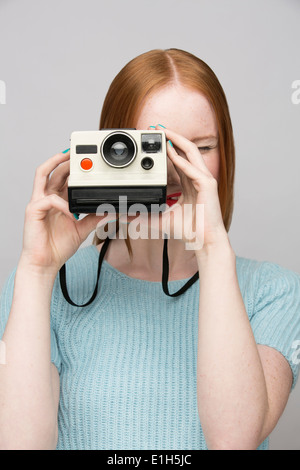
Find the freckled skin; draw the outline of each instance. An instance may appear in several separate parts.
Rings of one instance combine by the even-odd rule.
[[[166,87],[156,92],[146,100],[136,124],[136,129],[146,129],[151,125],[161,124],[170,129],[182,135],[194,143],[199,147],[211,145],[217,147],[207,151],[201,151],[201,154],[208,169],[215,178],[219,180],[220,159],[219,152],[216,140],[218,135],[217,125],[214,111],[208,100],[199,92],[185,87],[179,84],[175,84]],[[172,162],[168,159],[168,165],[167,169],[168,173],[168,194],[180,191],[180,180]],[[199,138],[210,135],[216,137],[216,139],[210,139],[206,141],[200,141]]]

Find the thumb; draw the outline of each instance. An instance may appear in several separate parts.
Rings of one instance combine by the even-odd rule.
[[[95,230],[99,221],[99,217],[95,214],[88,214],[82,219],[76,222],[76,227],[81,240],[84,241],[93,230]]]

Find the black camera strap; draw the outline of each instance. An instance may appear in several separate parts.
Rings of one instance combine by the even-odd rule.
[[[67,302],[74,306],[80,307],[84,307],[87,306],[92,303],[95,298],[97,294],[99,281],[100,277],[101,268],[104,257],[111,239],[107,237],[103,244],[102,248],[101,249],[98,261],[97,278],[96,284],[93,295],[92,296],[89,301],[82,305],[79,305],[75,303],[70,299],[67,288],[66,279],[66,268],[65,263],[61,268],[59,273],[60,279],[61,289],[64,296]]]
[[[182,294],[192,285],[199,279],[199,273],[198,271],[188,280],[186,284],[181,287],[178,291],[172,294],[170,294],[168,289],[169,269],[169,263],[168,258],[167,243],[168,239],[166,238],[164,239],[163,260],[162,285],[164,293],[169,296],[174,297],[176,297]]]
[[[68,293],[66,281],[66,268],[65,263],[61,268],[59,272],[60,283],[62,292],[66,301],[72,305],[79,307],[83,307],[87,306],[92,303],[95,298],[97,294],[100,275],[102,263],[110,241],[110,237],[107,237],[102,246],[99,257],[98,261],[97,278],[96,285],[92,296],[89,301],[82,305],[78,305],[71,300]],[[163,260],[162,287],[165,294],[171,297],[176,297],[182,294],[192,285],[199,279],[199,272],[197,272],[189,279],[185,285],[181,287],[178,291],[172,294],[169,293],[168,285],[169,271],[169,263],[168,258],[167,243],[168,239],[166,238],[164,239]]]

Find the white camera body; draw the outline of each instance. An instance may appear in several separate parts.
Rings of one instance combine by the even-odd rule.
[[[111,204],[118,213],[120,198],[126,196],[128,205],[139,203],[144,205],[148,211],[152,210],[152,205],[166,204],[167,174],[167,162],[166,137],[164,131],[150,130],[122,129],[105,129],[96,131],[76,131],[71,134],[70,143],[70,174],[68,182],[69,209],[73,213],[96,213],[99,205],[104,204]]]

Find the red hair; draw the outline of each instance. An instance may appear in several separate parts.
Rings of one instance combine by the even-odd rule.
[[[161,50],[157,49],[142,54],[130,61],[116,76],[110,86],[104,101],[100,121],[100,128],[135,128],[141,110],[145,101],[151,94],[172,83],[176,82],[201,93],[208,99],[214,110],[218,129],[219,139],[220,171],[218,187],[218,192],[224,225],[228,232],[232,220],[235,164],[235,151],[232,127],[226,96],[218,79],[210,67],[203,61],[192,54],[182,50],[176,49]],[[102,241],[95,235],[94,243],[98,244]],[[130,242],[125,238],[126,243],[131,254]]]

